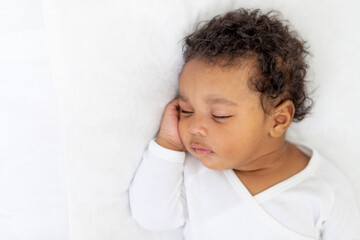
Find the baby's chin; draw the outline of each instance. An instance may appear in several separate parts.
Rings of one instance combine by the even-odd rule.
[[[214,161],[208,161],[200,160],[206,168],[214,170],[222,170],[229,169],[225,167],[221,164],[218,163],[220,162]]]
[[[214,170],[221,170],[230,169],[219,162],[217,157],[214,156],[217,154],[213,153],[209,155],[205,155],[205,156],[200,154],[200,155],[195,153],[191,148],[190,152],[186,147],[186,150],[191,156],[197,160],[199,160],[206,168]]]

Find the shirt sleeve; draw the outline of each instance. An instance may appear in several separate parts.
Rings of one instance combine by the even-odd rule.
[[[340,239],[345,240],[360,240],[360,214],[359,209],[356,203],[354,195],[350,183],[345,183],[347,184],[343,184],[342,188],[334,192],[334,196],[333,206],[331,210],[330,214],[328,218],[324,223],[322,231],[322,240],[336,240]]]
[[[129,187],[129,192],[130,208],[132,216],[139,225],[148,230],[153,231],[163,231],[177,228],[183,226],[185,222],[185,202],[183,194],[183,173],[185,157],[185,152],[181,152],[168,149],[162,147],[152,140],[144,154],[141,162]]]

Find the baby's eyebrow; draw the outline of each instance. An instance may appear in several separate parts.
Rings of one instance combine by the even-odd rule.
[[[228,100],[224,98],[218,97],[208,97],[204,99],[206,103],[211,104],[221,104],[231,106],[238,106],[238,104],[232,101]],[[180,95],[179,96],[179,100],[186,102],[189,101],[184,96]]]
[[[211,104],[220,104],[232,106],[238,106],[238,104],[232,101],[222,98],[206,98],[205,101],[206,103]]]

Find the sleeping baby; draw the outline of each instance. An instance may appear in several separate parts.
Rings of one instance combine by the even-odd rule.
[[[161,231],[182,228],[185,240],[230,240],[234,239],[259,240],[348,240],[360,239],[360,217],[351,186],[345,176],[311,146],[285,140],[285,134],[291,123],[301,121],[310,111],[312,102],[307,93],[305,83],[308,51],[305,43],[275,12],[263,13],[259,10],[238,9],[215,17],[209,21],[201,23],[196,30],[185,38],[183,52],[185,62],[180,75],[178,97],[166,105],[157,137],[150,142],[129,188],[131,215],[143,228],[153,231]]]

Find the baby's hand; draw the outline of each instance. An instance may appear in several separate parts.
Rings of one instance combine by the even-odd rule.
[[[183,144],[179,135],[178,125],[179,117],[179,108],[178,99],[174,99],[174,100],[167,104],[162,117],[161,124],[158,136],[156,140],[155,141],[161,146],[172,150],[179,151],[184,151],[185,149],[184,145]]]

